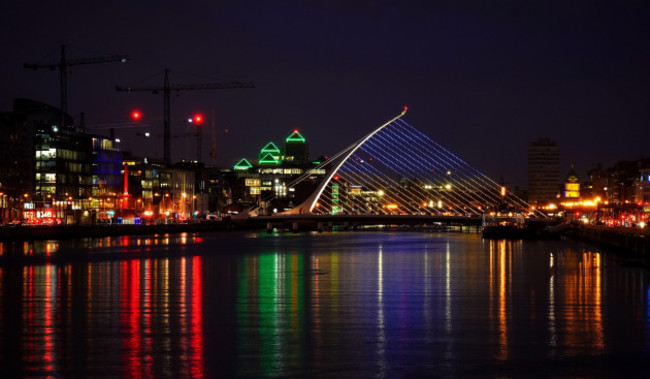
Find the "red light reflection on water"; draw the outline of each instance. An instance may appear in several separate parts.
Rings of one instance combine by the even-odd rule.
[[[134,378],[154,377],[160,368],[155,365],[154,357],[161,354],[160,349],[175,347],[166,346],[168,333],[180,334],[177,347],[181,350],[174,353],[174,359],[179,359],[182,369],[178,372],[181,376],[202,377],[205,373],[203,330],[203,293],[201,256],[188,259],[183,257],[178,261],[177,276],[169,274],[170,260],[133,260],[120,263],[120,301],[121,327],[123,331],[122,344],[122,358],[123,372]],[[178,303],[171,301],[169,297],[176,285],[179,291]],[[172,324],[178,329],[171,330],[160,326]],[[179,281],[169,281],[176,277]]]
[[[12,287],[17,294],[5,299],[15,298],[19,301],[16,317],[23,320],[18,326],[21,337],[16,346],[22,359],[15,365],[23,370],[26,376],[56,376],[65,373],[77,364],[107,370],[105,374],[141,378],[171,375],[181,377],[200,377],[206,374],[204,323],[202,260],[200,256],[172,259],[128,259],[106,262],[75,263],[60,267],[54,264],[26,265],[17,269],[20,287]],[[118,251],[127,243],[132,247],[138,243],[143,251],[148,245],[169,243],[182,244],[201,242],[195,235],[181,236],[110,238],[88,241],[88,249],[113,246]],[[30,242],[14,244],[13,250],[23,254],[52,255],[67,248],[64,242]],[[87,338],[87,355],[73,358],[74,343]],[[8,269],[0,266],[0,296],[8,292],[6,282]],[[163,355],[171,361],[170,365],[163,367],[157,363]],[[116,333],[107,335],[104,326],[114,328]],[[0,245],[6,254],[8,245]]]
[[[203,358],[204,354],[203,337],[202,316],[203,312],[202,305],[202,283],[201,260],[199,256],[192,257],[192,300],[190,338],[191,351],[190,360],[192,377],[202,377],[204,374],[204,365]]]
[[[121,290],[120,303],[120,310],[123,328],[125,333],[123,338],[124,350],[124,354],[123,359],[126,371],[135,378],[140,378],[144,376],[142,365],[143,360],[140,355],[142,350],[140,319],[140,296],[141,292],[140,285],[140,261],[134,260],[127,262],[121,262],[120,267]]]
[[[24,323],[22,332],[25,337],[23,351],[31,367],[38,367],[39,375],[48,376],[57,371],[58,354],[56,339],[57,329],[55,319],[57,312],[56,300],[57,273],[54,265],[24,267],[22,274],[22,279],[25,284],[23,288],[23,295],[26,302],[23,312]]]
[[[44,301],[44,321],[43,325],[44,353],[44,367],[46,372],[54,372],[56,359],[55,354],[56,347],[55,344],[55,336],[56,327],[54,321],[54,315],[56,311],[56,306],[55,287],[54,283],[56,280],[54,274],[56,274],[52,265],[45,266]]]
[[[145,372],[145,377],[153,377],[153,354],[152,348],[153,344],[152,329],[152,290],[152,278],[151,271],[155,269],[155,264],[153,269],[151,260],[148,259],[144,261],[143,300],[142,311],[141,315],[143,316],[143,343],[144,345],[142,353],[143,357],[146,357],[144,370]]]

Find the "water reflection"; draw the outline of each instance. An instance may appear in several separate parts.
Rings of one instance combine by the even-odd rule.
[[[498,339],[498,345],[495,356],[499,360],[507,360],[509,355],[508,336],[508,318],[511,299],[512,271],[512,263],[514,256],[521,252],[521,241],[493,240],[489,240],[489,280],[490,318],[496,322],[496,326]]]
[[[9,373],[32,376],[75,376],[81,373],[92,373],[93,368],[101,368],[96,374],[103,376],[152,377],[161,376],[200,376],[204,375],[203,312],[203,275],[200,257],[174,259],[136,260],[58,266],[52,264],[22,267],[20,278],[15,278],[9,269],[0,269],[2,313],[2,338],[4,342],[3,366]],[[8,351],[7,338],[13,339],[15,352]],[[13,293],[15,288],[22,288],[18,298]],[[10,330],[20,324],[18,332]]]
[[[144,253],[149,252],[156,248],[198,244],[202,242],[202,237],[197,233],[181,233],[177,234],[162,234],[139,236],[126,236],[94,238],[83,238],[72,240],[43,240],[16,242],[0,242],[0,257],[30,257],[53,258],[64,258],[63,255],[75,255],[91,253],[99,253],[110,250],[111,254],[118,252],[128,253],[133,252]],[[116,255],[115,258],[124,258]]]
[[[296,253],[287,254],[263,253],[258,256],[244,257],[238,266],[237,319],[242,331],[237,339],[238,343],[238,355],[242,357],[259,356],[257,361],[240,362],[240,374],[270,374],[279,372],[288,373],[295,368],[290,363],[298,360],[302,354],[300,343],[305,334],[304,325],[305,276],[310,274],[305,271],[304,256]]]
[[[495,357],[499,360],[507,360],[511,352],[511,329],[515,328],[514,320],[525,321],[539,330],[546,330],[549,349],[547,353],[552,356],[571,356],[579,354],[602,354],[604,347],[603,333],[602,298],[604,275],[602,268],[602,254],[590,251],[579,251],[568,249],[534,257],[525,256],[521,242],[503,241],[489,241],[490,262],[489,279],[490,317],[495,323],[498,344]],[[535,282],[544,275],[547,276],[547,299],[540,298],[539,293],[541,282]],[[540,320],[540,307],[547,307],[547,315],[544,320]],[[514,306],[527,310],[519,316]],[[521,270],[532,265],[538,266],[537,270]],[[546,328],[539,328],[539,322],[547,322]]]
[[[343,367],[357,361],[371,362],[373,375],[382,375],[411,365],[418,367],[433,356],[448,363],[444,366],[448,373],[457,373],[461,363],[483,360],[488,356],[507,365],[524,357],[548,359],[576,356],[598,356],[606,352],[603,318],[603,285],[607,280],[600,253],[569,248],[549,252],[527,249],[522,241],[486,241],[484,255],[465,253],[452,243],[428,247],[416,255],[392,246],[388,253],[382,243],[371,250],[338,252],[341,246],[328,252],[313,254],[298,266],[293,264],[301,255],[276,252],[243,258],[239,266],[238,317],[240,321],[239,355],[246,357],[247,365],[241,364],[239,374],[264,373],[291,373],[331,366],[334,359]],[[293,342],[307,340],[313,355],[307,364],[295,355]],[[296,329],[298,319],[306,319],[310,329]],[[362,340],[364,349],[350,349]],[[296,296],[295,283],[301,288],[301,296]],[[298,308],[306,310],[298,315],[292,312]]]
[[[549,302],[555,304],[561,304],[561,310],[564,314],[563,329],[556,329],[556,333],[564,340],[557,341],[558,336],[553,336],[553,344],[557,345],[558,341],[564,348],[563,355],[577,355],[587,348],[591,354],[601,354],[604,348],[602,310],[601,305],[603,276],[601,269],[601,255],[593,252],[570,252],[554,254],[554,259],[551,268],[551,281],[556,276],[562,280],[552,286]],[[549,318],[557,323],[556,309]]]
[[[139,248],[188,248],[194,255],[110,259],[97,261],[0,267],[0,363],[4,376],[62,376],[197,377],[286,375],[303,376],[332,371],[350,376],[491,375],[562,374],[561,369],[588,370],[585,374],[612,373],[616,363],[622,360],[630,369],[638,357],[650,354],[648,276],[645,270],[622,268],[598,252],[572,244],[486,241],[470,236],[411,234],[349,234],[336,235],[258,236],[239,235],[237,243],[216,237],[201,239],[197,235],[114,238],[90,241],[92,249],[106,248],[119,256]],[[68,242],[52,242],[12,247],[37,254],[62,252]]]

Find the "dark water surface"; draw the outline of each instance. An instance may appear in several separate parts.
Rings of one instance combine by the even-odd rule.
[[[476,234],[413,232],[352,232],[268,235],[264,233],[233,232],[0,244],[0,376],[119,377],[174,377],[289,376],[301,377],[526,376],[646,376],[650,371],[649,271],[617,265],[614,257],[588,246],[568,241],[484,241]]]

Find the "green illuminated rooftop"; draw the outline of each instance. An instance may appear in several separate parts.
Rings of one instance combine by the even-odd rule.
[[[261,158],[260,159],[258,163],[263,165],[267,165],[272,164],[276,165],[281,163],[280,160],[276,159],[271,153],[268,153]]]
[[[245,158],[243,158],[234,166],[234,170],[247,170],[253,167],[251,163]]]
[[[260,156],[262,156],[266,154],[271,154],[275,156],[281,155],[281,150],[272,142],[270,142],[262,148],[260,152]]]
[[[285,142],[288,143],[305,143],[306,141],[304,137],[297,131],[299,130],[294,130],[294,131],[291,135],[287,137]]]

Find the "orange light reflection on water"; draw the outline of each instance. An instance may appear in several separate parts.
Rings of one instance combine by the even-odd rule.
[[[503,240],[489,240],[489,311],[491,320],[496,320],[497,324],[497,345],[495,356],[498,360],[507,360],[510,354],[509,349],[508,327],[510,307],[510,297],[512,282],[512,277],[511,273],[512,267],[513,251],[520,242],[516,242]],[[495,310],[495,302],[496,304],[496,313]]]
[[[564,310],[566,319],[564,335],[565,339],[564,343],[567,347],[566,355],[575,355],[583,353],[586,345],[594,354],[602,353],[604,348],[602,317],[602,288],[601,255],[597,253],[586,252],[571,254],[566,254],[559,257],[559,264],[565,271],[565,286],[560,294],[555,295],[564,299]]]

